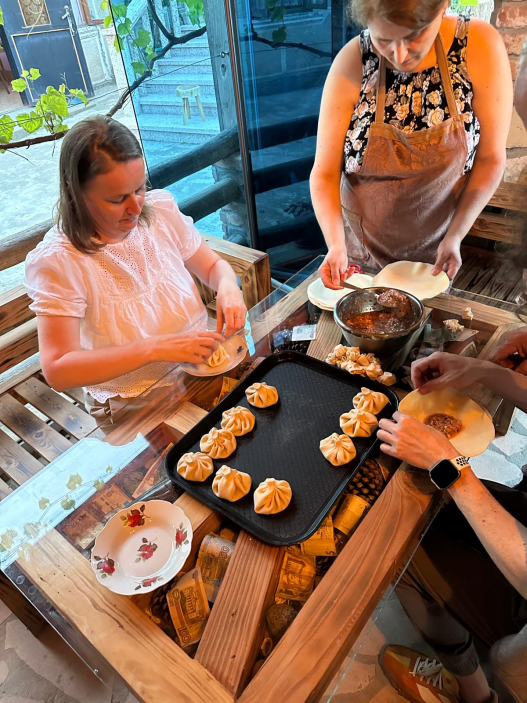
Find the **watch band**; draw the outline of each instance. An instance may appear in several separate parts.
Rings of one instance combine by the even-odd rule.
[[[461,470],[466,467],[471,465],[470,464],[468,457],[462,456],[461,455],[454,458],[448,460],[458,469]]]

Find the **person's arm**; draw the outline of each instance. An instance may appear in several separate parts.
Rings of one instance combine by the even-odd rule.
[[[481,125],[481,134],[473,167],[471,171],[448,230],[438,249],[438,254],[433,272],[437,274],[444,269],[452,280],[461,266],[460,244],[494,193],[501,180],[506,160],[506,144],[512,113],[512,81],[509,60],[501,37],[495,28],[483,20],[471,19],[467,49],[467,68],[473,84],[473,111]]]
[[[413,386],[423,394],[449,387],[460,389],[467,388],[475,383],[481,383],[495,392],[501,397],[510,401],[520,409],[527,411],[527,377],[521,373],[498,365],[491,362],[444,353],[435,353],[430,356],[419,360],[413,363],[411,371]]]
[[[38,331],[40,358],[44,375],[50,386],[59,392],[78,386],[89,386],[110,381],[154,361],[200,363],[216,350],[223,337],[215,332],[198,332],[158,336],[140,340],[124,345],[91,350],[82,349],[80,341],[80,319],[73,317],[38,315]]]
[[[197,251],[185,261],[185,267],[194,274],[209,287],[217,291],[216,305],[217,315],[217,332],[221,333],[225,324],[225,338],[244,328],[247,311],[242,294],[238,286],[236,275],[229,263],[224,260],[203,241]]]
[[[328,253],[320,269],[321,279],[326,287],[335,289],[340,287],[340,280],[345,277],[348,270],[348,264],[340,195],[340,186],[343,164],[343,155],[345,138],[355,106],[359,98],[362,79],[362,59],[359,39],[357,36],[341,50],[332,64],[325,83],[321,103],[317,134],[317,145],[314,165],[310,177],[310,188],[313,207],[328,248]]]
[[[462,469],[462,477],[448,490],[458,507],[465,516],[493,561],[510,583],[523,597],[527,597],[527,528],[509,514],[493,497],[473,472],[470,467]],[[392,420],[382,419],[379,424],[378,437],[382,443],[380,449],[385,453],[406,462],[415,467],[428,470],[441,460],[455,458],[459,454],[446,437],[436,430],[407,415],[396,412]]]

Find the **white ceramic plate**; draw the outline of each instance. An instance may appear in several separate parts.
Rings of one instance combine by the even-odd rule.
[[[147,593],[166,583],[180,571],[190,552],[193,534],[190,521],[181,508],[169,502],[158,500],[153,500],[135,504],[121,511],[111,518],[97,537],[92,551],[91,564],[98,581],[113,592],[123,595],[132,595],[136,593]]]
[[[414,295],[418,300],[430,299],[443,292],[447,291],[451,283],[446,273],[442,271],[436,276],[431,276],[433,265],[421,262],[399,261],[385,266],[373,279],[373,286],[395,288]]]
[[[350,289],[333,290],[326,288],[320,278],[309,285],[307,293],[309,300],[315,305],[326,310],[333,310],[336,304],[341,298],[350,293]],[[348,282],[361,288],[369,287],[373,285],[373,279],[370,275],[355,273],[346,280]]]
[[[236,335],[227,339],[222,345],[228,354],[228,358],[221,364],[215,367],[211,367],[205,363],[196,364],[184,363],[180,364],[181,369],[193,376],[204,377],[214,376],[223,374],[238,366],[244,360],[248,350],[247,343],[243,337]]]

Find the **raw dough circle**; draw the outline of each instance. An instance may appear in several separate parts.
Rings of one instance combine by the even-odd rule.
[[[495,437],[495,431],[492,419],[489,413],[469,397],[453,388],[446,388],[423,395],[417,389],[402,399],[399,405],[399,412],[410,415],[423,423],[431,414],[442,413],[450,415],[460,420],[463,426],[462,430],[449,441],[462,456],[472,457],[483,453]]]
[[[441,272],[436,276],[431,276],[432,265],[420,262],[400,261],[388,265],[377,274],[373,280],[376,287],[382,287],[395,288],[412,294],[420,300],[432,298],[448,289],[450,285],[450,280],[445,272]]]
[[[326,307],[332,309],[341,298],[350,293],[349,289],[334,290],[326,288],[320,278],[308,286],[308,296],[312,303],[320,307]],[[355,273],[348,278],[346,282],[361,288],[373,287],[373,278],[366,274]]]

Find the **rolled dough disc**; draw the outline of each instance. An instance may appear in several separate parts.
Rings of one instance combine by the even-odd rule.
[[[489,413],[469,397],[454,388],[446,388],[423,395],[417,389],[401,400],[399,407],[400,412],[407,414],[423,422],[432,414],[441,413],[450,415],[461,421],[463,426],[461,431],[449,441],[462,456],[472,457],[483,453],[495,437],[495,430],[492,419]]]
[[[436,277],[431,274],[433,265],[420,262],[400,261],[388,265],[373,278],[373,286],[395,288],[410,293],[420,300],[432,298],[448,289],[450,285],[450,280],[445,272],[440,272]]]

